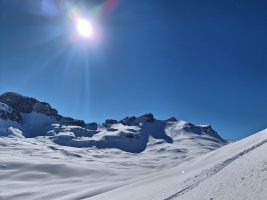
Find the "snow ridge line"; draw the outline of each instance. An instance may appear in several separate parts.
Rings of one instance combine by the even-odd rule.
[[[183,189],[172,195],[162,200],[172,200],[177,197],[181,196],[186,193],[198,186],[200,183],[210,178],[219,172],[233,162],[242,156],[246,154],[267,143],[267,139],[266,139],[261,142],[247,149],[242,151],[234,156],[220,163],[215,165],[214,167],[204,170],[199,174],[193,177],[186,180],[185,183],[187,186]]]

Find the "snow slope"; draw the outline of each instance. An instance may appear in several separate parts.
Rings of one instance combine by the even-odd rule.
[[[267,144],[267,129],[254,135],[237,142],[232,143],[204,155],[185,160],[174,157],[170,153],[162,154],[157,151],[151,151],[153,147],[148,146],[148,150],[137,154],[133,154],[116,149],[78,148],[57,145],[46,137],[28,138],[4,137],[0,139],[0,199],[41,199],[75,200],[79,199],[102,200],[155,200],[222,199],[236,200],[253,199],[267,199],[267,160],[266,156]]]
[[[167,128],[161,129],[162,133],[155,135],[146,134],[147,131],[152,129],[152,123],[145,128],[138,126],[128,126],[117,123],[112,125],[108,128],[101,126],[98,127],[98,133],[88,137],[77,137],[74,135],[87,133],[83,128],[74,126],[58,125],[54,124],[49,136],[40,136],[32,138],[25,138],[20,130],[11,126],[8,129],[9,135],[0,138],[0,199],[71,199],[81,199],[84,197],[88,198],[128,184],[148,174],[158,173],[163,170],[170,169],[175,166],[204,154],[222,146],[224,143],[211,135],[197,132],[203,127],[196,127],[189,123],[182,121],[168,123]],[[85,147],[89,140],[94,141],[100,141],[107,136],[112,138],[104,141],[114,144],[129,142],[136,138],[129,138],[121,136],[121,134],[126,134],[129,128],[132,135],[136,131],[137,135],[142,133],[148,137],[146,147],[142,152],[134,153],[123,151],[117,148],[100,148],[96,146]],[[72,147],[72,143],[68,144],[69,140],[77,142],[84,145],[78,147]],[[166,142],[164,139],[171,137],[172,142]],[[137,145],[141,142],[138,140],[131,145]],[[17,125],[9,122],[6,122],[7,125]],[[39,117],[34,118],[39,122]],[[117,143],[113,143],[114,137]],[[31,122],[32,118],[26,121]],[[34,126],[33,130],[38,130]],[[45,124],[48,120],[44,120]]]
[[[267,129],[240,141],[229,144],[221,148],[195,159],[168,170],[142,178],[139,180],[127,185],[103,194],[90,198],[93,200],[107,199],[112,200],[120,200],[124,199],[131,200],[139,199],[150,200],[201,200],[205,199],[212,200],[229,200],[233,199],[238,200],[251,200],[255,199],[260,200],[265,200],[267,197],[267,159],[266,155],[267,147]]]

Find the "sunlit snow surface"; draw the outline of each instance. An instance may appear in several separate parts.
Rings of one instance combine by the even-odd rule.
[[[255,199],[260,200],[265,200],[267,196],[267,170],[266,166],[267,160],[266,156],[267,146],[267,128],[265,130],[247,138],[237,142],[229,144],[219,149],[173,168],[141,178],[133,183],[120,188],[91,198],[93,200],[107,199],[112,200],[121,200],[125,199],[130,200],[140,199],[155,200],[226,200],[251,200]]]
[[[168,170],[182,163],[209,152],[224,145],[224,141],[209,132],[211,127],[199,126],[183,121],[177,121],[155,120],[151,122],[146,122],[146,116],[142,116],[134,120],[131,125],[116,123],[109,125],[99,125],[94,128],[88,124],[84,127],[64,125],[60,124],[52,117],[36,113],[22,113],[23,124],[6,120],[0,120],[0,165],[0,199],[79,199],[92,197],[111,190],[130,184],[143,177],[153,173],[157,174],[164,170]]]
[[[33,199],[44,200],[48,199],[65,200],[89,199],[98,200],[137,200],[206,199],[266,199],[266,160],[264,156],[267,149],[267,131],[262,132],[241,141],[229,144],[223,147],[224,143],[208,131],[204,132],[199,130],[210,130],[205,126],[196,126],[183,121],[171,122],[156,120],[152,123],[142,123],[142,117],[137,118],[138,125],[129,126],[116,123],[108,127],[99,125],[94,131],[79,127],[55,124],[52,118],[34,113],[23,115],[24,124],[20,125],[14,122],[0,120],[0,133],[4,135],[0,140],[0,199],[17,199],[24,200]],[[24,132],[38,137],[30,138],[24,138]],[[147,135],[149,141],[145,141]],[[145,149],[142,148],[145,142]],[[113,148],[109,148],[111,143]]]

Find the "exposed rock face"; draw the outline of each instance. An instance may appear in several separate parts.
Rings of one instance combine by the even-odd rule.
[[[68,125],[72,125],[84,127],[85,126],[85,122],[83,120],[79,120],[68,117],[65,117],[59,116],[61,124],[62,123]]]
[[[35,112],[49,116],[55,116],[55,118],[58,114],[57,110],[53,109],[49,104],[44,102],[40,102],[37,100],[33,98],[26,97],[15,93],[9,92],[1,95],[0,96],[0,102],[4,103],[12,108],[17,111],[23,113],[28,113]]]
[[[104,125],[108,126],[118,123],[118,121],[116,120],[111,119],[107,119],[104,124]]]
[[[5,104],[0,102],[0,119],[7,120],[15,121],[19,123],[23,122],[22,121],[22,120],[21,116],[19,112],[13,109],[7,105]]]
[[[36,103],[35,103],[33,107],[33,111],[39,113],[49,116],[58,116],[58,111],[55,109],[51,108],[51,107],[48,103],[42,102],[38,102]]]
[[[87,124],[87,127],[86,128],[90,130],[97,130],[98,126],[99,125],[95,122],[94,122]]]
[[[53,117],[64,124],[71,125],[81,126],[85,126],[85,122],[81,120],[77,120],[69,117],[64,117],[58,114],[58,111],[50,106],[48,103],[38,101],[38,100],[18,94],[12,92],[8,92],[1,95],[0,96],[0,102],[8,106],[13,110],[12,113],[5,113],[2,111],[0,111],[0,118],[5,119],[9,119],[14,121],[21,122],[22,120],[20,113],[29,113],[34,112]]]
[[[154,117],[152,113],[149,113],[144,115],[147,122],[154,122],[155,118],[154,120]]]
[[[119,121],[121,124],[126,125],[136,125],[140,123],[144,123],[148,122],[150,123],[155,121],[155,119],[152,113],[148,113],[146,114],[145,114],[139,117],[131,116],[133,117],[127,117]]]
[[[172,117],[166,120],[169,122],[177,122],[177,119],[174,117]]]
[[[122,120],[118,121],[122,124],[125,125],[129,125],[133,122],[135,122],[133,121],[137,118],[134,116],[130,117],[127,117]]]
[[[7,92],[9,93],[5,93],[1,95],[0,96],[0,102],[4,103],[5,104],[18,111],[19,112],[25,113],[29,113],[33,111],[33,106],[38,102],[36,99],[22,96],[23,95],[15,94],[17,93]]]

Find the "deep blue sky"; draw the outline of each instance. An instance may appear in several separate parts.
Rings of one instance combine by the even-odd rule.
[[[151,111],[158,119],[164,119],[172,116],[199,124],[210,124],[225,138],[236,139],[244,137],[267,126],[267,1],[253,0],[225,0],[221,1],[211,0],[119,0],[116,9],[104,14],[98,21],[98,26],[102,33],[102,40],[84,45],[82,41],[70,42],[70,36],[75,30],[74,25],[68,20],[66,11],[58,10],[51,4],[50,0],[0,0],[0,92],[13,91],[48,102],[62,114],[90,121],[101,122],[108,118],[122,119],[126,116],[140,115]],[[93,6],[85,3],[82,8],[84,13],[89,12]],[[44,8],[40,7],[43,3],[48,6]]]

